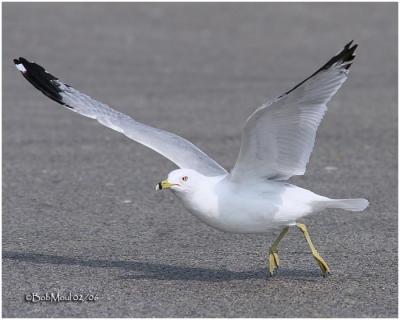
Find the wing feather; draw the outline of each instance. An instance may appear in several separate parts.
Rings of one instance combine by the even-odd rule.
[[[357,46],[349,42],[342,51],[332,58],[328,62],[309,77],[290,90],[260,107],[247,119],[242,134],[242,140],[239,155],[231,174],[231,181],[242,182],[264,179],[277,180],[286,180],[295,175],[301,175],[305,173],[307,164],[314,146],[317,129],[327,109],[326,105],[341,86],[347,78],[348,70],[355,57],[354,52]]]
[[[214,176],[227,174],[226,170],[189,141],[172,133],[143,124],[124,114],[113,109],[105,104],[95,100],[64,83],[54,76],[50,74],[42,67],[21,57],[14,60],[16,67],[31,84],[51,99],[63,105],[71,110],[87,117],[95,119],[103,125],[119,132],[159,153],[173,162],[179,167],[193,169],[207,176]]]

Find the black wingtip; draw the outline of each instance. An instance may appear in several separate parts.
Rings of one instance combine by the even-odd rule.
[[[354,44],[352,47],[353,41],[352,39],[350,42],[345,45],[342,51],[341,51],[327,62],[322,68],[322,69],[326,69],[330,68],[333,64],[335,64],[339,62],[342,64],[347,64],[343,67],[348,70],[352,64],[353,61],[356,56],[354,53],[358,46],[358,44]]]
[[[20,58],[13,59],[13,61],[16,65],[18,64],[22,64],[22,65],[30,63],[29,61],[22,57],[18,57]]]
[[[349,48],[353,42],[355,40],[351,40],[350,42],[345,45],[345,48]]]
[[[56,82],[57,78],[49,73],[41,66],[22,57],[17,58],[19,59],[12,59],[17,68],[28,81],[36,88],[51,99],[57,102],[65,105],[60,94],[62,91],[59,87],[59,83]]]
[[[310,76],[285,93],[281,96],[288,94],[293,91],[307,81],[322,71],[330,68],[334,65],[340,63],[344,69],[348,70],[352,64],[353,61],[356,56],[354,53],[356,49],[358,46],[358,44],[354,44],[352,47],[353,41],[352,39],[351,41],[346,44],[342,50],[333,57],[324,65]]]

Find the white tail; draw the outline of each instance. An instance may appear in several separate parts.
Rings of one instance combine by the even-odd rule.
[[[350,211],[362,211],[367,208],[369,204],[368,200],[362,198],[358,198],[356,199],[332,199],[320,201],[316,201],[313,203],[313,207],[314,206],[321,209],[330,208],[338,208]]]

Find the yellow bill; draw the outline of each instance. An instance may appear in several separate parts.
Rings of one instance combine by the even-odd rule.
[[[166,180],[164,180],[160,182],[156,185],[156,190],[168,189],[171,188],[172,184]]]

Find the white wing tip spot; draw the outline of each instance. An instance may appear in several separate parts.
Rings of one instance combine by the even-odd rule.
[[[25,67],[24,68],[23,64],[17,64],[15,65],[18,70],[22,72],[26,72],[27,71]]]

